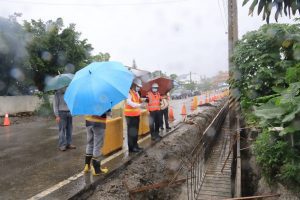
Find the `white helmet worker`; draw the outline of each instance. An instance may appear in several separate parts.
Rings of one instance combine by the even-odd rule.
[[[152,88],[159,88],[159,85],[157,83],[153,83],[152,86]]]
[[[142,83],[141,79],[137,78],[136,77],[133,81],[134,84],[139,87],[142,87]]]

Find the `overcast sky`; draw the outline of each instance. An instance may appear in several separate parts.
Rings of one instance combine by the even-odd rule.
[[[200,75],[212,76],[221,70],[227,70],[228,66],[227,61],[227,9],[226,0],[97,0],[24,0],[0,0],[0,16],[7,17],[15,12],[19,12],[23,14],[21,20],[40,19],[46,21],[51,19],[54,20],[59,17],[63,18],[65,24],[76,23],[76,30],[82,33],[82,38],[87,38],[94,48],[93,53],[104,52],[109,52],[111,55],[111,60],[119,61],[126,65],[131,65],[134,58],[138,67],[149,71],[160,70],[169,74],[185,74],[191,71]],[[238,0],[239,36],[241,36],[248,31],[254,30],[265,23],[260,16],[247,17],[249,4],[242,8],[241,4],[242,0]],[[292,21],[287,19],[280,19],[281,22],[287,22]]]

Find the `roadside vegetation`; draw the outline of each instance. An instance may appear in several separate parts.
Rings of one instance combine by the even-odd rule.
[[[300,191],[300,75],[300,31],[299,24],[287,25],[289,24],[271,24],[262,26],[259,30],[246,33],[238,42],[235,48],[233,57],[234,69],[230,72],[233,78],[229,81],[234,89],[233,94],[240,99],[244,117],[248,126],[257,128],[260,132],[254,144],[254,151],[257,162],[261,168],[263,176],[271,183],[280,182],[288,188],[296,191]]]

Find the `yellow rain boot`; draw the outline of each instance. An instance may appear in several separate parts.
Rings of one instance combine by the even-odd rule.
[[[102,167],[104,168],[101,167],[100,169],[103,174],[109,173],[107,172],[109,171],[107,167]]]
[[[90,166],[91,161],[92,157],[92,155],[88,154],[86,154],[85,159],[85,166],[83,171],[85,172],[83,173],[88,173],[89,172],[91,167]]]
[[[101,174],[99,173],[104,173],[104,174],[108,173],[108,169],[106,168],[101,168],[100,165],[100,161],[94,158],[92,158],[92,172],[94,176],[97,176]]]

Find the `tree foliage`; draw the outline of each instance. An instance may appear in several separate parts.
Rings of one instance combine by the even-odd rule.
[[[97,62],[108,61],[109,61],[111,56],[110,55],[109,53],[103,53],[99,52],[101,53],[96,54],[98,55],[92,56],[92,60]]]
[[[243,112],[248,119],[254,120],[256,126],[260,126],[264,131],[257,139],[255,145],[255,151],[257,160],[260,165],[265,176],[270,180],[276,180],[295,187],[299,190],[300,180],[294,177],[300,177],[300,169],[299,167],[300,161],[300,78],[299,59],[300,29],[297,25],[277,24],[263,25],[259,30],[250,32],[244,35],[242,39],[238,42],[234,50],[233,61],[235,66],[231,72],[234,77],[230,81],[237,97],[240,97]]]
[[[178,76],[177,74],[171,74],[170,77],[172,80],[176,80]]]
[[[270,16],[273,8],[275,7],[275,12],[274,17],[277,23],[279,15],[281,17],[283,12],[286,16],[296,15],[297,10],[300,14],[300,1],[298,0],[252,0],[249,9],[249,15],[253,15],[254,10],[257,5],[257,13],[259,16],[262,12],[263,18],[263,20],[266,20],[268,24],[269,22]],[[243,4],[243,6],[249,2],[249,0],[244,0],[242,6]]]
[[[26,62],[28,58],[28,54],[26,50],[26,46],[28,39],[27,35],[22,28],[22,26],[17,23],[16,18],[17,16],[13,15],[8,19],[0,18],[0,95],[16,95],[21,94],[26,92],[26,86],[29,85],[28,72],[26,66]]]
[[[73,73],[90,62],[90,53],[92,49],[92,45],[88,44],[86,39],[80,40],[80,33],[75,30],[75,24],[71,24],[65,28],[62,19],[59,18],[55,21],[50,20],[44,23],[42,20],[33,20],[24,22],[24,30],[29,33],[31,37],[31,42],[27,45],[27,49],[30,56],[29,61],[29,67],[33,73],[33,78],[35,83],[40,90],[43,90],[46,76],[53,76],[58,74],[58,71],[61,72]]]

